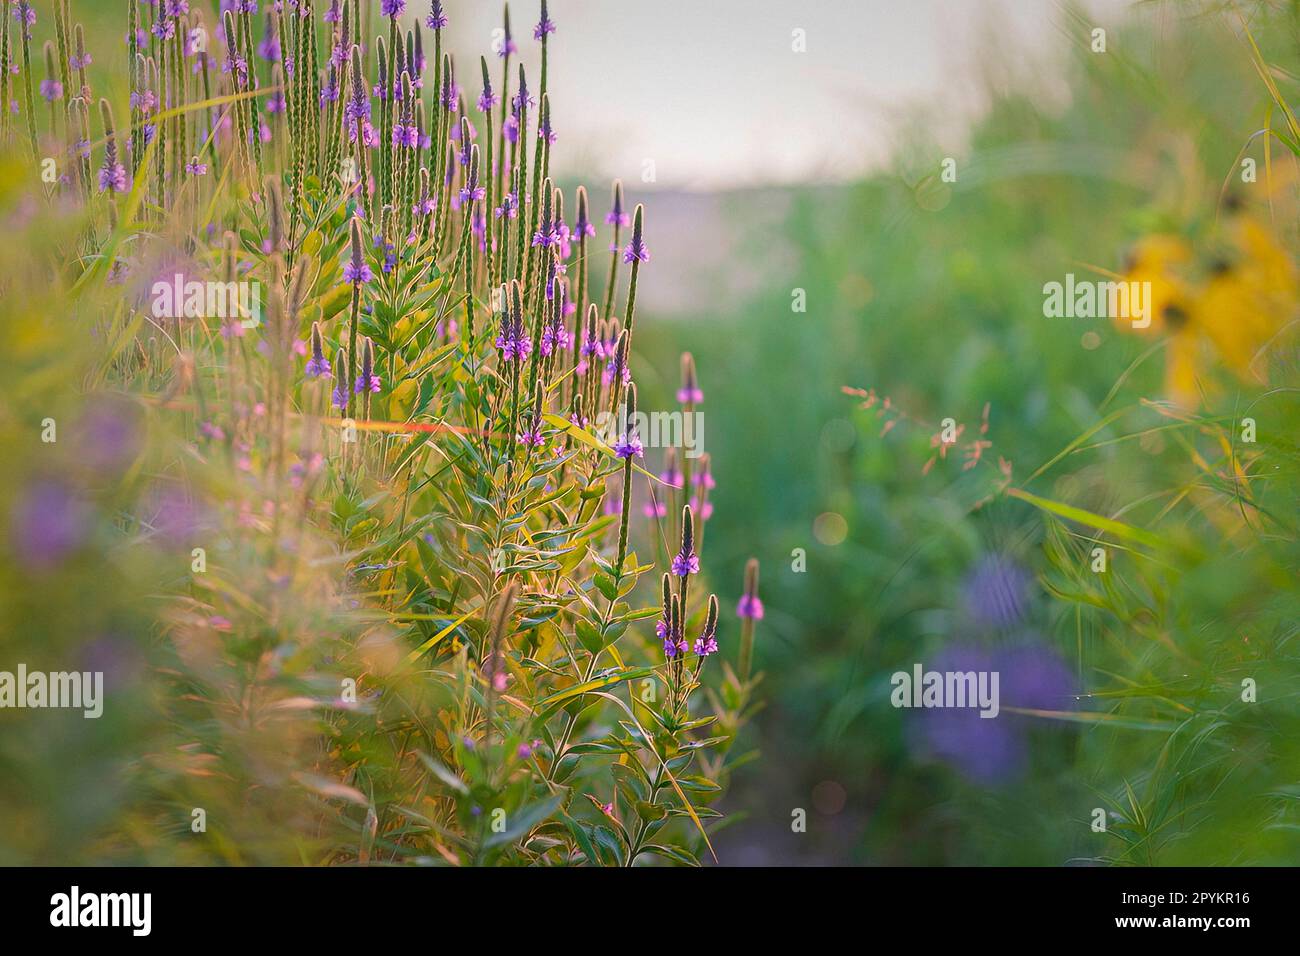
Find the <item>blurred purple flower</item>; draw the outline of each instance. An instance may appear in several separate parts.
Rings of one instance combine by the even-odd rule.
[[[989,628],[1007,628],[1020,622],[1025,615],[1031,579],[1028,573],[1016,562],[1004,555],[990,554],[981,559],[968,576],[964,585],[964,601],[967,612],[979,626]]]
[[[23,491],[12,506],[10,532],[11,547],[18,561],[41,570],[48,570],[59,564],[84,542],[90,531],[90,512],[86,504],[66,485],[54,480],[38,480]]]
[[[1034,727],[1059,730],[1064,726],[1056,722],[1010,712],[1006,708],[1049,710],[1070,710],[1076,684],[1067,666],[1051,648],[1037,643],[1023,643],[993,651],[966,645],[948,647],[926,668],[939,671],[997,672],[999,676],[999,714],[992,718],[981,717],[978,708],[936,708],[919,711],[917,749],[948,764],[972,781],[987,786],[1000,786],[1016,781],[1029,765],[1029,730]]]

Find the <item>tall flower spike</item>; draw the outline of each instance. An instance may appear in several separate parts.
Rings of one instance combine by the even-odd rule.
[[[508,297],[503,297],[503,318],[501,330],[495,344],[500,351],[502,360],[508,362],[521,363],[531,352],[531,341],[525,329],[521,288],[518,280],[511,280]]]
[[[580,185],[577,189],[576,202],[576,215],[572,231],[573,237],[579,240],[595,235],[595,225],[590,221],[589,200],[585,187]]]
[[[343,268],[343,278],[345,282],[359,286],[373,279],[373,272],[365,261],[360,229],[359,219],[354,217],[351,223],[350,256]]]
[[[118,159],[118,151],[111,108],[107,99],[100,99],[101,118],[105,132],[105,153],[104,162],[99,171],[98,178],[99,192],[124,192],[128,186],[125,167]]]
[[[644,242],[643,229],[643,206],[639,204],[636,208],[633,225],[633,232],[631,240],[624,252],[623,258],[625,263],[642,262],[648,262],[650,258],[649,252]]]
[[[463,204],[484,200],[486,193],[485,188],[479,184],[480,178],[480,163],[478,147],[475,143],[470,149],[470,158],[468,174],[465,184],[460,191],[460,199]],[[463,120],[464,126],[468,127],[468,122]],[[465,214],[469,215],[468,209]]]
[[[681,386],[677,393],[677,399],[679,403],[689,405],[700,404],[703,400],[704,396],[698,385],[693,357],[690,352],[684,352],[681,357]]]
[[[683,509],[681,546],[671,565],[672,574],[684,578],[699,571],[699,558],[695,552],[694,539],[693,519],[691,507],[687,504]]]
[[[526,447],[539,448],[546,444],[541,431],[542,425],[543,391],[542,385],[539,381],[534,390],[534,394],[527,428],[517,436],[517,441]]]
[[[606,350],[610,357],[603,373],[603,380],[609,387],[610,412],[617,415],[621,399],[621,389],[631,381],[628,359],[629,345],[628,333],[624,330],[617,333],[617,338],[612,346],[607,345]],[[610,326],[617,328],[616,320],[611,320]]]
[[[319,322],[313,322],[311,332],[311,356],[306,364],[305,373],[308,377],[330,377],[332,371],[329,361],[323,356],[323,337],[320,329]]]
[[[746,565],[744,594],[737,608],[737,613],[741,620],[740,648],[738,658],[737,675],[742,685],[747,688],[752,668],[755,622],[763,617],[763,605],[758,595],[759,579],[759,564],[756,558],[750,558]]]
[[[486,58],[481,58],[482,85],[483,89],[476,104],[480,112],[490,113],[494,106],[499,103],[499,98],[495,93],[491,84]]]
[[[631,224],[630,216],[623,209],[624,202],[622,180],[615,180],[612,187],[612,207],[610,212],[606,215],[605,222],[616,227],[625,227]]]
[[[599,356],[601,348],[598,327],[598,313],[596,304],[592,302],[588,308],[586,324],[586,331],[580,349],[580,355],[585,361],[594,356]]]
[[[534,30],[534,39],[538,41],[544,42],[547,35],[555,32],[556,28],[554,24],[549,18],[547,0],[542,0],[541,4],[540,19]]]
[[[548,178],[543,181],[541,189],[541,207],[539,215],[538,227],[533,236],[531,242],[532,246],[546,248],[556,243],[558,239],[554,226],[554,191],[551,180]]]
[[[718,645],[716,639],[719,609],[716,595],[711,594],[709,598],[705,624],[700,637],[694,642],[693,649],[695,654],[702,658],[706,657],[718,651]]]
[[[363,341],[362,348],[361,371],[354,388],[355,393],[375,393],[381,391],[381,380],[375,372],[375,359],[373,341],[367,336]]]
[[[763,619],[764,613],[764,607],[758,593],[759,581],[759,564],[756,558],[750,558],[746,564],[744,580],[744,592],[738,604],[736,613],[739,617],[755,620]]]
[[[682,613],[681,601],[678,595],[672,594],[669,606],[669,618],[667,632],[663,645],[665,656],[672,661],[687,652],[687,645],[683,632]]]
[[[669,574],[665,573],[661,577],[661,617],[656,623],[655,628],[656,636],[665,642],[670,632],[671,618],[671,605],[672,595],[671,578]],[[668,647],[665,643],[665,653]]]
[[[436,31],[440,31],[448,25],[448,19],[444,11],[441,0],[432,0],[430,12],[425,21],[427,27]]]
[[[333,406],[340,411],[344,411],[349,401],[347,375],[341,372],[336,381],[336,385],[332,393],[331,399]],[[336,353],[335,367],[341,370],[348,369],[347,350],[340,346]]]
[[[638,434],[636,425],[637,407],[637,391],[635,385],[629,384],[627,388],[627,396],[625,408],[625,418],[623,431],[614,447],[615,454],[620,458],[629,459],[636,457],[643,457],[643,446]]]

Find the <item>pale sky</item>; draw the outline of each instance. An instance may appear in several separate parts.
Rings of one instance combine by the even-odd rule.
[[[646,161],[653,161],[657,187],[700,189],[850,178],[886,158],[896,122],[920,104],[933,112],[943,141],[959,140],[967,119],[981,109],[969,79],[990,67],[989,44],[1001,51],[995,69],[1030,78],[1048,93],[1060,83],[1053,70],[1065,42],[1067,17],[1057,0],[550,0],[551,17],[559,31],[550,37],[548,73],[557,143],[553,154],[556,171],[641,182]],[[488,50],[501,17],[500,3],[450,1],[450,43],[470,102],[480,89],[477,55]],[[539,45],[531,38],[539,3],[512,2],[512,30],[535,85]],[[1082,5],[1104,25],[1116,21],[1128,0],[1089,0]],[[424,0],[410,0],[408,16],[428,13]],[[802,30],[807,52],[794,52],[795,30]],[[499,83],[499,62],[493,58],[494,84]]]

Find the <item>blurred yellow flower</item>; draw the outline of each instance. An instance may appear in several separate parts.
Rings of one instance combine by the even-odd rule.
[[[1211,355],[1243,381],[1266,382],[1265,368],[1257,360],[1267,344],[1296,313],[1300,289],[1295,262],[1270,229],[1238,204],[1231,204],[1215,240],[1196,250],[1188,240],[1171,234],[1151,234],[1135,244],[1126,264],[1125,277],[1128,281],[1149,282],[1152,320],[1150,328],[1133,330],[1145,335],[1167,335],[1165,390],[1168,398],[1183,407],[1196,407],[1204,383],[1199,379],[1203,361]],[[1120,328],[1131,329],[1131,323],[1121,321]]]

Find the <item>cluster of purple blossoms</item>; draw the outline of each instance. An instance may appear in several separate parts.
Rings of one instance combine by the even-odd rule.
[[[355,219],[352,224],[349,260],[343,264],[343,281],[358,286],[368,282],[373,278],[373,273],[364,258],[361,245],[359,225]]]
[[[331,66],[326,82],[322,87],[319,93],[318,100],[318,104],[321,109],[325,109],[326,105],[337,101],[340,94],[339,84],[335,69]]]
[[[698,384],[693,357],[688,353],[683,353],[681,362],[682,372],[681,385],[676,394],[677,402],[686,405],[693,405],[702,403],[704,396]]]
[[[623,199],[621,185],[616,184],[612,208],[605,218],[605,223],[619,227],[626,227],[631,225],[631,216],[623,210]]]
[[[185,164],[185,170],[187,174],[194,176],[202,176],[207,174],[208,170],[207,164],[200,162],[197,156],[192,158]]]
[[[318,322],[313,324],[311,335],[311,355],[306,364],[305,373],[307,377],[330,377],[333,372],[329,361],[323,354],[323,341]]]
[[[90,52],[85,52],[79,55],[76,53],[71,54],[69,58],[69,62],[71,70],[83,70],[92,64],[92,58]]]
[[[696,386],[689,387],[684,386],[677,391],[677,399],[680,404],[698,404],[702,402],[704,397],[701,389]]]
[[[699,573],[699,556],[692,551],[681,550],[674,558],[671,565],[671,574],[681,577]]]
[[[426,18],[425,23],[428,28],[436,31],[446,27],[448,24],[448,19],[443,9],[443,6],[440,0],[432,0],[431,5],[431,10]]]
[[[534,233],[531,243],[532,247],[539,247],[548,248],[558,243],[559,237],[554,224],[549,218],[541,218],[538,228]]]
[[[374,246],[382,251],[383,255],[383,260],[381,264],[381,268],[384,274],[390,274],[394,269],[398,261],[398,256],[393,243],[377,235],[374,240]]]
[[[106,150],[105,160],[98,173],[98,183],[99,191],[125,192],[127,188],[127,176],[125,168],[117,159],[117,151],[114,141],[110,138]]]
[[[470,171],[466,184],[459,190],[459,198],[462,205],[474,201],[483,201],[486,196],[486,189],[478,182],[478,164],[476,160],[470,167]]]
[[[36,13],[27,0],[14,0],[13,7],[13,13],[14,19],[24,26],[24,39],[31,39],[30,28],[36,24]]]
[[[624,251],[623,258],[624,263],[641,262],[648,262],[650,258],[648,250],[641,235],[635,232],[631,241]]]
[[[575,239],[580,240],[584,238],[593,237],[596,233],[595,227],[588,217],[585,205],[581,205],[579,209],[578,214],[571,231],[571,237]]]
[[[344,282],[360,285],[370,281],[373,277],[373,273],[369,266],[364,260],[355,256],[343,265],[343,278]]]
[[[409,125],[396,124],[393,129],[392,140],[394,146],[406,148],[416,148],[420,145],[421,136],[419,127],[413,124]]]
[[[422,194],[420,199],[413,206],[413,215],[420,217],[426,217],[432,215],[436,207],[436,197],[430,194],[427,188]]]
[[[687,654],[688,644],[679,628],[674,628],[671,623],[662,619],[656,622],[656,635],[661,639],[665,657],[672,660],[679,656]]]
[[[549,356],[556,352],[569,350],[572,346],[572,334],[566,327],[563,321],[563,309],[557,309],[543,330],[540,342],[540,348],[542,356]]]
[[[540,422],[535,421],[523,432],[516,436],[518,443],[528,447],[540,448],[545,444],[545,440],[541,432]]]
[[[539,123],[538,134],[538,138],[545,141],[549,145],[553,145],[557,142],[558,136],[553,130],[549,114],[549,110]]]
[[[670,570],[673,575],[684,578],[691,574],[697,574],[699,570],[699,557],[695,550],[693,522],[691,509],[689,505],[683,507],[681,545],[679,551],[673,559]]]
[[[709,613],[704,630],[699,638],[694,642],[693,649],[696,655],[702,658],[717,652],[719,648],[716,638],[717,618],[716,607],[716,599],[711,599]]]
[[[495,342],[503,361],[523,362],[531,353],[532,345],[525,326],[519,288],[516,282],[509,290],[509,304],[504,311],[501,330]]]
[[[281,58],[281,47],[275,32],[272,19],[267,19],[264,36],[257,46],[256,53],[264,60],[271,62],[278,62]]]
[[[631,433],[622,435],[614,446],[616,456],[623,459],[629,459],[635,457],[643,457],[643,445],[638,435],[633,430]]]
[[[631,372],[625,356],[620,358],[616,349],[609,356],[608,363],[602,371],[602,384],[609,385],[619,380],[624,386],[631,381]],[[610,348],[606,347],[607,355],[611,352]]]
[[[381,0],[381,15],[391,19],[395,19],[403,14],[406,6],[406,0]]]
[[[757,594],[743,594],[737,605],[736,613],[738,617],[756,620],[761,620],[764,615],[763,603]]]

